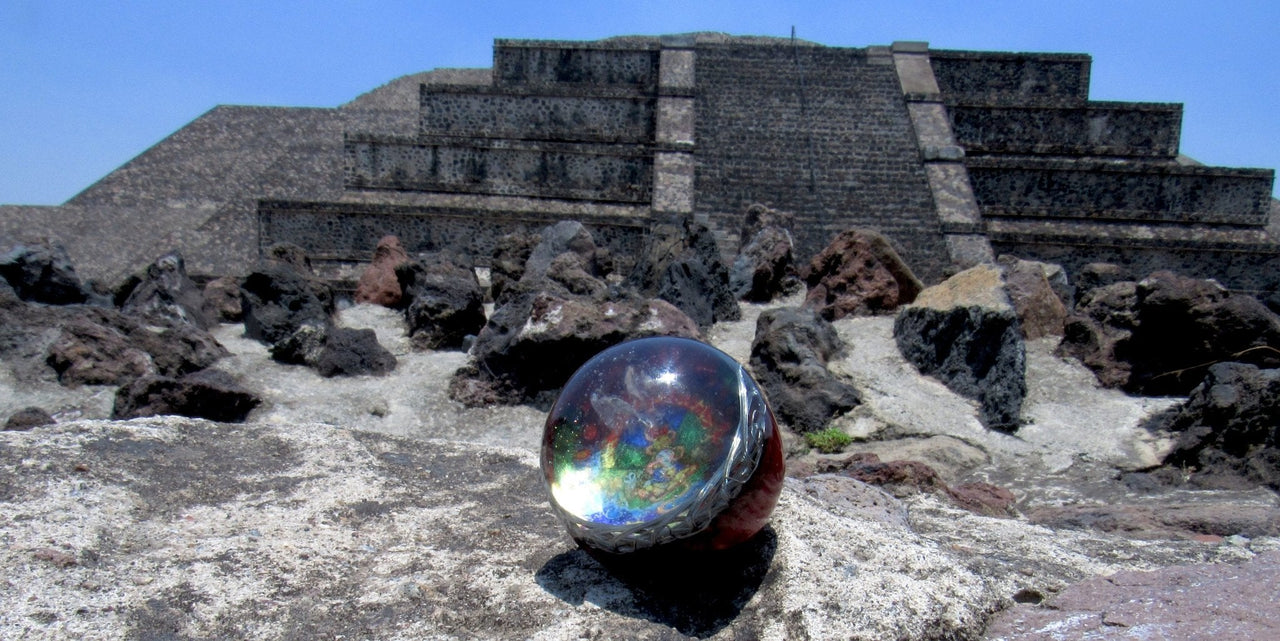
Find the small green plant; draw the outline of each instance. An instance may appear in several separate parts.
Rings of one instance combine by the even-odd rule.
[[[828,428],[822,430],[805,434],[804,438],[809,447],[817,450],[822,453],[837,453],[852,442],[852,438],[848,435],[836,428]]]

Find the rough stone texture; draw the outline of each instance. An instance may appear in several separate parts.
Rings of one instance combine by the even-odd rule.
[[[54,424],[56,422],[54,418],[48,414],[45,410],[39,407],[28,407],[17,411],[12,414],[7,418],[3,429],[8,430],[28,430],[37,427]]]
[[[1003,255],[998,262],[1002,269],[1006,292],[1017,315],[1024,339],[1032,340],[1049,336],[1062,336],[1064,324],[1068,311],[1058,293],[1050,282],[1047,273],[1062,273],[1062,268],[1032,261],[1027,261]]]
[[[143,376],[121,387],[117,392],[112,414],[113,419],[126,419],[165,415],[176,415],[234,423],[243,422],[247,416],[262,400],[235,382],[229,374],[214,370],[201,370],[176,379],[162,376]]]
[[[495,246],[490,263],[490,298],[497,304],[506,303],[510,294],[514,292],[513,286],[520,281],[525,271],[525,266],[540,238],[536,235],[516,232],[502,236]]]
[[[913,304],[900,310],[894,324],[894,337],[903,356],[924,374],[936,377],[957,393],[979,401],[979,418],[988,428],[1014,432],[1021,424],[1020,412],[1026,391],[1025,374],[1025,351],[1017,317],[1008,299],[999,269],[989,266],[976,266],[920,293]]]
[[[1207,376],[1182,405],[1154,421],[1153,427],[1174,432],[1177,440],[1163,463],[1172,472],[1183,474],[1188,482],[1201,487],[1237,487],[1250,484],[1261,484],[1280,490],[1280,369],[1260,369],[1255,366],[1241,363],[1219,363],[1209,368]]]
[[[389,235],[382,238],[375,249],[372,261],[361,275],[354,296],[355,302],[376,304],[388,307],[396,307],[401,303],[402,291],[396,273],[396,268],[410,259],[396,236]]]
[[[790,233],[782,227],[771,226],[762,228],[750,237],[734,259],[730,272],[730,287],[736,297],[743,300],[758,302],[767,302],[780,295],[798,289],[800,284],[794,272],[794,262],[793,255],[794,243]]]
[[[307,365],[324,377],[370,375],[383,375],[396,368],[397,358],[379,343],[375,332],[371,329],[358,329],[329,325],[303,325],[292,334],[275,343],[271,348],[271,357],[281,363]]]
[[[1087,263],[1075,275],[1075,297],[1079,298],[1096,288],[1106,286],[1125,281],[1134,281],[1138,280],[1128,269],[1122,266],[1110,263]]]
[[[1068,319],[1061,352],[1077,358],[1096,371],[1102,384],[1119,387],[1131,393],[1155,395],[1185,395],[1202,379],[1208,367],[1220,361],[1244,361],[1272,367],[1280,364],[1280,318],[1251,296],[1234,295],[1213,282],[1182,277],[1169,272],[1157,272],[1139,283],[1119,283],[1091,290],[1078,301],[1076,313]]]
[[[655,225],[635,268],[627,280],[627,284],[646,296],[663,299],[681,310],[702,327],[707,327],[716,322],[738,319],[742,316],[736,299],[729,287],[729,274],[722,262],[714,237],[706,226],[686,219],[680,224]]]
[[[3,244],[4,253],[0,255],[0,275],[13,289],[21,299],[50,304],[60,305],[86,302],[87,298],[85,288],[78,277],[65,248],[57,241],[47,241],[40,243]]]
[[[240,323],[243,317],[240,288],[240,279],[235,277],[223,276],[210,281],[205,286],[203,292],[204,301],[203,306],[206,317],[214,321],[226,323]]]
[[[828,321],[848,316],[892,312],[902,305],[912,302],[924,286],[903,261],[886,238],[878,233],[862,230],[847,230],[839,235],[811,260],[803,277],[809,288],[804,305],[818,310]]]
[[[738,551],[712,558],[650,558],[639,564],[603,564],[576,549],[552,516],[533,452],[444,441],[407,440],[310,423],[235,425],[172,417],[116,422],[73,422],[34,432],[4,432],[0,458],[1,565],[6,589],[0,592],[0,636],[17,639],[280,638],[401,638],[576,639],[587,633],[617,638],[976,638],[990,614],[1019,594],[1049,594],[1090,575],[1153,567],[1156,563],[1243,559],[1254,555],[1237,547],[1157,543],[1139,546],[1110,536],[1054,532],[1010,520],[976,516],[921,496],[908,502],[910,529],[890,498],[846,484],[845,491],[814,496],[815,487],[788,482],[767,531]]]
[[[1138,502],[1131,499],[1104,504],[1049,506],[1038,507],[1025,511],[1028,521],[1056,529],[1070,528],[1089,529],[1119,534],[1135,539],[1191,538],[1243,536],[1249,538],[1280,535],[1280,504],[1273,495],[1255,493],[1229,501],[1224,495],[1216,501],[1199,501],[1194,498]]]
[[[264,264],[244,278],[241,284],[243,315],[246,335],[268,344],[276,343],[291,334],[303,325],[327,325],[334,311],[334,300],[332,290],[327,284],[311,275],[286,264]]]
[[[409,334],[417,347],[428,349],[457,349],[462,347],[467,337],[476,335],[485,324],[484,293],[474,269],[460,264],[446,256],[436,255],[421,262],[413,261],[402,263],[395,271],[399,284],[397,288],[404,292],[405,314]]]
[[[824,429],[832,419],[860,404],[859,392],[849,383],[828,370],[827,362],[844,355],[845,346],[833,326],[812,310],[801,308],[779,308],[761,314],[757,320],[755,337],[752,342],[750,365],[755,377],[764,390],[777,417],[784,425],[797,432],[810,432]]]
[[[208,329],[211,323],[204,309],[204,297],[200,288],[188,277],[184,260],[179,252],[173,251],[160,257],[147,268],[122,304],[121,311],[153,323],[172,326],[192,325],[201,329]]]
[[[455,399],[471,405],[499,402],[523,402],[557,391],[574,371],[599,351],[628,339],[664,335],[698,338],[701,330],[688,316],[667,302],[628,295],[613,299],[597,299],[540,292],[523,296],[495,310],[478,336],[471,351],[475,365],[458,371],[450,393]]]
[[[1019,604],[993,618],[982,637],[991,641],[1071,641],[1104,638],[1167,639],[1206,641],[1234,639],[1269,639],[1280,635],[1280,602],[1274,588],[1280,580],[1280,552],[1271,552],[1237,564],[1175,566],[1146,572],[1124,571],[1074,584],[1041,605]]]

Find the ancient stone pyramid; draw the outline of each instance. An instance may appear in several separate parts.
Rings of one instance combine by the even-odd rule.
[[[398,234],[411,252],[451,248],[485,260],[499,235],[568,218],[580,220],[622,257],[631,254],[654,222],[690,217],[713,228],[727,257],[735,251],[742,213],[755,202],[795,213],[799,253],[813,254],[842,229],[865,226],[888,235],[924,281],[1004,253],[1061,263],[1071,272],[1092,261],[1119,262],[1142,274],[1162,267],[1254,292],[1280,288],[1280,205],[1271,197],[1273,170],[1204,167],[1179,155],[1181,105],[1089,101],[1089,55],[930,50],[923,42],[846,49],[780,39],[693,34],[584,42],[497,40],[492,69],[445,69],[405,76],[333,109],[217,106],[59,207],[0,207],[0,234],[58,236],[88,275],[114,280],[172,248],[182,249],[193,272],[207,275],[244,272],[263,247],[280,240],[300,244],[330,278],[349,278],[384,234]]]

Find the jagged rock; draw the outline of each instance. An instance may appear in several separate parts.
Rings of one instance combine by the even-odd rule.
[[[578,257],[580,266],[588,273],[597,276],[602,273],[596,262],[597,256],[602,250],[598,248],[590,232],[578,221],[562,221],[540,230],[538,243],[533,247],[527,260],[520,280],[533,282],[535,286],[550,270],[554,261],[563,254],[570,253]]]
[[[223,276],[210,281],[204,286],[202,304],[206,317],[214,321],[228,323],[238,323],[242,321],[243,315],[239,278],[228,276]]]
[[[661,224],[653,226],[633,272],[625,282],[643,296],[659,298],[673,304],[702,327],[707,327],[716,322],[741,319],[741,311],[730,287],[728,271],[721,261],[718,246],[708,227],[688,220],[678,224]]]
[[[178,252],[174,251],[161,256],[148,267],[121,305],[122,312],[144,319],[149,322],[168,326],[191,325],[206,330],[212,324],[204,311],[204,299],[202,291],[187,275],[183,258]]]
[[[1280,552],[1269,552],[1237,564],[1203,564],[1168,567],[1150,571],[1126,571],[1107,576],[1093,578],[1071,585],[1042,604],[1019,603],[993,617],[982,638],[1005,641],[1078,641],[1107,638],[1214,640],[1275,638],[1280,632],[1280,609],[1276,608],[1275,587],[1280,581]]]
[[[469,405],[524,402],[555,391],[588,359],[604,349],[628,339],[662,335],[698,338],[700,333],[696,323],[669,303],[655,299],[644,299],[631,295],[605,300],[540,292],[523,296],[495,310],[478,336],[471,350],[476,365],[459,371],[451,388],[452,397]]]
[[[26,407],[15,412],[9,416],[4,425],[4,430],[19,431],[29,430],[36,427],[55,424],[57,422],[45,410],[39,407]]]
[[[398,359],[379,344],[374,330],[339,327],[332,325],[303,325],[291,335],[275,343],[270,350],[273,359],[286,364],[297,364],[309,366],[323,377],[367,375],[382,375],[394,370]]]
[[[885,237],[875,232],[857,229],[844,231],[810,261],[803,276],[809,289],[804,306],[816,309],[826,320],[835,320],[849,316],[892,312],[902,305],[912,302],[923,288],[923,284],[915,276]]]
[[[115,327],[96,323],[88,319],[72,319],[60,328],[59,336],[50,347],[46,361],[57,374],[60,381],[66,385],[120,385],[142,376],[156,371],[150,356],[147,351],[131,343],[126,333]]]
[[[756,331],[751,348],[750,366],[756,378],[764,390],[778,419],[797,433],[824,429],[831,419],[844,413],[861,403],[860,396],[854,387],[828,370],[826,363],[843,355],[845,346],[832,325],[812,310],[803,308],[781,308],[763,312],[757,320]]]
[[[964,271],[938,285],[922,291],[912,304],[901,309],[894,322],[894,337],[903,356],[923,374],[937,378],[956,393],[979,401],[979,421],[989,428],[1012,432],[1019,427],[1021,407],[1026,393],[1025,370],[1025,347],[1020,333],[1018,319],[1008,299],[999,269],[988,265],[980,265]]]
[[[366,303],[392,307],[399,307],[402,296],[402,289],[396,273],[397,268],[410,260],[399,239],[393,235],[387,235],[380,239],[375,249],[371,264],[364,270],[358,282],[354,297],[355,303]]]
[[[7,247],[0,257],[0,275],[22,300],[57,305],[85,303],[89,298],[64,247],[58,241],[46,241],[38,243],[21,243]]]
[[[1074,293],[1077,300],[1094,289],[1128,281],[1136,281],[1137,277],[1126,267],[1110,263],[1089,263],[1082,267],[1076,275]]]
[[[740,247],[730,270],[730,288],[738,299],[756,302],[766,302],[782,294],[797,291],[803,286],[795,273],[794,256],[794,241],[790,232],[795,217],[788,213],[775,211],[759,204],[754,204],[747,209],[739,236]]]
[[[149,353],[157,373],[167,376],[177,377],[209,367],[229,353],[208,331],[189,325],[166,328],[158,332],[140,325],[130,327],[129,335],[130,339]]]
[[[306,272],[299,271],[292,264],[283,262],[265,262],[247,276],[241,283],[243,318],[246,336],[270,345],[288,336],[304,325],[328,325],[335,308],[333,292],[327,284]],[[298,257],[286,253],[285,258],[296,261]]]
[[[590,272],[582,257],[578,253],[566,252],[555,257],[551,262],[546,271],[546,278],[549,282],[562,286],[569,294],[592,297],[601,297],[607,294],[609,288],[607,283]]]
[[[1252,296],[1234,295],[1212,281],[1185,278],[1169,272],[1157,272],[1137,284],[1118,283],[1090,291],[1078,302],[1076,313],[1069,317],[1061,353],[1077,358],[1094,370],[1102,384],[1121,388],[1130,393],[1148,395],[1186,395],[1203,377],[1208,367],[1217,362],[1238,361],[1273,367],[1280,365],[1280,319]]]
[[[1176,433],[1177,441],[1162,463],[1174,474],[1184,474],[1192,484],[1204,487],[1237,487],[1259,483],[1280,491],[1280,369],[1260,369],[1253,365],[1238,363],[1220,363],[1210,367],[1207,376],[1182,405],[1155,420],[1152,427]]]
[[[1064,323],[1069,312],[1058,292],[1049,280],[1049,274],[1064,274],[1059,266],[1024,260],[1009,256],[1001,256],[998,262],[1003,271],[1006,292],[1019,319],[1023,336],[1029,340],[1052,336],[1063,336]]]
[[[423,263],[412,261],[400,264],[396,270],[400,289],[404,292],[405,316],[409,334],[416,347],[428,349],[457,349],[462,347],[466,338],[478,334],[485,323],[484,294],[474,269],[459,264],[444,256],[435,256]]]
[[[291,243],[277,243],[270,246],[263,252],[262,257],[264,262],[269,265],[275,265],[288,267],[302,274],[314,276],[315,274],[308,256],[303,248]]]
[[[113,420],[164,415],[177,415],[233,423],[243,422],[251,411],[262,402],[256,395],[240,386],[225,372],[214,370],[201,370],[176,379],[163,376],[143,376],[121,387],[117,392],[112,413]]]
[[[541,238],[535,234],[517,232],[504,235],[498,241],[491,256],[490,277],[490,298],[498,305],[507,302],[514,293],[514,287],[521,279],[525,271],[525,265]]]

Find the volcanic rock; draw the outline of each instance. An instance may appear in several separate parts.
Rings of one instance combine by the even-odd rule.
[[[1094,289],[1128,281],[1136,281],[1137,277],[1126,267],[1110,263],[1090,263],[1083,266],[1075,276],[1075,298],[1078,299]]]
[[[271,348],[272,358],[280,363],[306,365],[314,369],[323,377],[339,376],[382,375],[394,370],[398,359],[379,344],[374,330],[349,328],[332,325],[303,325],[292,334],[274,344]]]
[[[200,288],[188,277],[183,259],[180,253],[173,251],[162,256],[148,266],[122,304],[120,309],[126,314],[136,316],[150,323],[169,326],[190,325],[207,330],[211,323],[204,310],[204,296]]]
[[[1204,487],[1240,487],[1258,483],[1280,491],[1280,369],[1260,369],[1253,365],[1238,363],[1219,363],[1209,368],[1207,376],[1184,403],[1171,412],[1156,419],[1151,427],[1176,433],[1177,441],[1162,463],[1172,472],[1185,473],[1192,484]]]
[[[22,300],[57,305],[84,303],[89,298],[85,288],[76,273],[66,249],[59,242],[47,240],[39,243],[24,243],[8,246],[0,256],[0,275]]]
[[[1069,311],[1059,293],[1050,282],[1049,274],[1063,275],[1063,270],[1059,266],[1024,260],[1009,256],[1001,256],[998,263],[1002,269],[1006,292],[1017,315],[1024,339],[1032,340],[1049,336],[1062,336],[1064,323]]]
[[[4,425],[4,430],[27,430],[37,427],[54,424],[57,421],[44,410],[38,407],[28,407],[19,410],[8,417]]]
[[[206,317],[213,321],[228,323],[238,323],[242,321],[243,313],[241,302],[240,279],[235,277],[225,276],[208,281],[203,290],[203,308]]]
[[[1280,318],[1251,296],[1232,294],[1213,281],[1185,278],[1169,272],[1157,272],[1137,284],[1118,283],[1090,291],[1078,302],[1076,313],[1069,317],[1060,353],[1077,358],[1094,370],[1102,384],[1121,388],[1130,393],[1148,395],[1185,395],[1200,382],[1211,364],[1227,361],[1249,362],[1266,367],[1280,366]]]
[[[424,263],[413,261],[401,263],[396,270],[400,290],[404,292],[405,316],[409,334],[415,346],[426,349],[457,349],[463,347],[466,337],[476,335],[485,324],[484,293],[474,269],[463,265],[444,255],[428,257]]]
[[[335,308],[333,293],[329,285],[307,272],[299,271],[294,264],[299,260],[294,254],[284,254],[289,261],[273,262],[267,261],[249,274],[241,283],[243,318],[246,335],[268,345],[273,344],[288,336],[304,325],[328,325]]]
[[[672,304],[691,318],[701,327],[708,327],[716,322],[739,319],[742,315],[736,298],[730,289],[728,271],[721,261],[718,247],[710,229],[689,219],[677,224],[661,224],[653,226],[635,267],[625,283],[643,296],[659,298]]]
[[[740,235],[740,248],[730,270],[730,286],[736,298],[756,302],[766,302],[780,295],[801,289],[802,285],[796,276],[793,256],[794,242],[790,231],[794,216],[790,214],[775,211],[756,203],[747,209]]]
[[[844,355],[845,346],[830,323],[824,320],[814,310],[803,308],[778,308],[762,313],[757,320],[756,331],[751,348],[750,367],[764,390],[778,419],[793,430],[802,433],[824,429],[831,419],[844,413],[861,403],[859,394],[851,384],[839,378],[828,369],[827,362]]]
[[[848,316],[892,312],[902,305],[912,302],[923,288],[923,284],[918,280],[886,238],[878,233],[866,230],[848,230],[838,235],[832,242],[812,259],[804,273],[804,279],[809,288],[804,305],[818,311],[826,320],[834,320]]]
[[[364,270],[358,282],[354,297],[355,303],[368,303],[391,307],[400,306],[402,291],[396,272],[396,268],[410,260],[398,237],[391,235],[387,235],[380,239],[375,249],[371,264]]]
[[[490,298],[498,305],[505,303],[515,294],[514,287],[521,279],[525,271],[525,266],[535,247],[540,241],[539,235],[520,232],[503,235],[498,241],[491,256],[490,275]]]
[[[458,371],[450,393],[455,399],[470,405],[525,402],[559,389],[579,367],[598,352],[625,340],[650,336],[675,336],[699,338],[699,328],[689,317],[665,301],[628,295],[605,299],[559,295],[543,292],[523,296],[496,309],[478,336],[471,350],[475,365]]]
[[[900,311],[895,320],[893,331],[900,353],[923,374],[937,378],[955,393],[979,401],[979,420],[990,429],[1013,431],[1019,427],[1021,407],[1026,393],[1025,370],[1025,349],[1016,315],[1008,299],[999,269],[988,265],[980,265],[959,273],[941,284],[922,291],[913,303]]]
[[[225,372],[206,369],[176,379],[163,376],[143,376],[121,387],[117,392],[112,413],[114,420],[164,415],[177,415],[233,423],[243,422],[251,411],[261,403],[261,399],[239,385]]]

